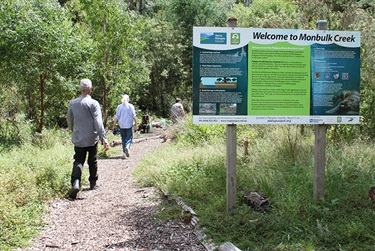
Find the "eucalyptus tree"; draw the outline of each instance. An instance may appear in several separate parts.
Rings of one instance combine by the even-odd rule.
[[[151,16],[153,24],[148,27],[151,35],[144,39],[148,41],[146,47],[149,52],[147,56],[148,60],[152,65],[150,77],[151,78],[150,95],[143,98],[149,100],[149,105],[153,110],[157,109],[160,116],[164,116],[168,115],[171,104],[176,96],[180,96],[186,100],[190,100],[192,95],[192,32],[193,26],[226,26],[227,17],[225,13],[234,5],[234,1],[224,0],[157,0],[149,8],[147,14]]]
[[[146,43],[144,48],[145,56],[150,68],[149,79],[150,77],[150,85],[139,94],[139,106],[142,110],[150,112],[162,117],[169,116],[170,107],[173,103],[177,95],[183,98],[190,98],[189,93],[192,93],[184,82],[189,75],[190,71],[183,62],[184,58],[185,45],[180,43],[179,35],[171,24],[162,20],[152,19],[148,19],[146,23],[146,32],[144,32],[142,38]]]
[[[251,4],[247,7],[241,3],[237,5],[230,11],[230,15],[237,18],[239,27],[246,27],[269,28],[283,28],[296,29],[301,28],[301,22],[299,22],[298,10],[297,6],[293,4],[290,0],[253,0]]]
[[[0,36],[1,66],[4,73],[0,74],[2,85],[16,86],[14,93],[23,105],[20,111],[25,113],[28,119],[34,121],[36,132],[42,132],[45,122],[50,122],[60,117],[65,117],[67,101],[74,95],[76,82],[80,75],[90,73],[91,64],[88,58],[92,51],[90,40],[82,36],[81,30],[79,36],[71,23],[66,11],[55,0],[5,0],[0,3],[1,18],[0,25],[2,31]]]
[[[90,30],[91,36],[95,44],[95,50],[92,55],[96,68],[95,75],[93,81],[96,82],[96,90],[93,95],[97,95],[102,105],[104,123],[107,124],[108,117],[113,115],[115,110],[121,99],[121,95],[128,93],[133,102],[139,98],[135,95],[149,83],[148,78],[148,69],[143,54],[143,48],[144,42],[140,39],[143,28],[142,19],[137,12],[130,11],[126,2],[122,0],[99,0],[95,1],[89,0],[71,0],[68,7],[73,12],[77,13],[79,22],[85,23]]]
[[[180,35],[181,36],[175,36],[182,38],[178,41],[185,46],[183,52],[185,56],[182,63],[190,69],[192,68],[192,52],[191,48],[192,44],[192,32],[193,26],[227,26],[227,12],[231,6],[227,1],[197,0],[170,0],[167,6],[166,14],[166,18],[173,26]],[[190,73],[185,80],[183,84],[191,86],[192,75]]]

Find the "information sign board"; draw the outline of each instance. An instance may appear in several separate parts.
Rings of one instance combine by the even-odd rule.
[[[358,124],[360,116],[359,110],[360,92],[360,33],[353,31],[303,30],[212,27],[194,27],[193,32],[193,122],[197,124]]]

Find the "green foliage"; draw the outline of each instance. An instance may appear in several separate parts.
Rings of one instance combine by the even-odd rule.
[[[250,140],[250,154],[247,159],[237,158],[237,203],[235,208],[230,214],[226,213],[226,203],[225,182],[226,176],[224,143],[208,139],[202,146],[191,143],[189,137],[179,139],[178,143],[169,145],[141,162],[134,173],[140,185],[153,185],[168,194],[170,198],[180,197],[197,212],[201,227],[205,228],[206,233],[217,245],[229,240],[242,250],[374,250],[374,239],[370,233],[375,230],[373,222],[374,212],[373,202],[367,199],[369,187],[374,185],[375,177],[372,168],[375,161],[375,153],[371,143],[364,141],[353,141],[349,144],[329,144],[327,148],[327,167],[325,187],[325,199],[315,202],[312,197],[313,185],[313,130],[309,127],[305,128],[302,138],[299,126],[238,126],[238,135],[247,135]],[[241,196],[247,191],[257,191],[263,194],[269,199],[271,206],[265,211],[256,211],[245,204]]]
[[[161,220],[169,220],[171,219],[176,220],[182,220],[183,216],[183,215],[181,212],[181,207],[178,205],[174,203],[170,203],[166,202],[159,207],[159,211],[157,215],[157,218]]]
[[[371,12],[360,9],[347,13],[352,21],[349,27],[351,29],[361,31],[361,103],[360,110],[362,118],[359,131],[362,138],[367,138],[373,140],[375,137],[375,112],[373,108],[375,104],[375,84],[374,67],[375,63],[374,45],[375,21],[374,10]]]
[[[91,64],[88,60],[92,48],[90,43],[84,37],[84,33],[77,34],[70,22],[67,14],[56,1],[33,1],[2,1],[0,5],[1,17],[0,26],[2,31],[0,38],[0,50],[2,54],[0,66],[7,69],[3,77],[2,85],[17,86],[17,92],[13,94],[18,96],[21,104],[20,110],[26,114],[28,118],[34,120],[36,131],[41,132],[44,124],[63,116],[61,112],[66,105],[66,101],[72,94],[72,84],[75,78],[81,74],[89,72]],[[48,118],[44,121],[46,113]]]
[[[6,115],[0,117],[0,153],[6,151],[22,144],[31,140],[29,135],[32,135],[31,125],[23,116],[15,114],[10,115],[7,119]]]
[[[174,101],[177,95],[184,99],[188,97],[191,92],[191,87],[184,84],[185,78],[189,76],[190,70],[183,64],[184,56],[183,52],[187,50],[186,46],[180,42],[181,38],[176,32],[173,26],[169,22],[154,20],[144,21],[144,31],[141,39],[145,42],[145,46],[144,51],[148,51],[145,57],[150,68],[150,73],[149,75],[152,85],[148,85],[147,88],[137,88],[135,93],[137,93],[139,108],[144,111],[154,111],[157,116],[170,117],[170,108]]]
[[[123,1],[116,0],[104,1],[81,1],[75,0],[66,5],[75,16],[75,19],[81,21],[90,31],[90,38],[94,41],[95,49],[92,58],[96,66],[95,73],[92,77],[94,88],[93,97],[100,101],[103,106],[103,119],[105,124],[107,124],[107,118],[113,116],[117,107],[121,102],[122,95],[127,94],[131,97],[132,102],[137,102],[140,94],[146,89],[150,81],[148,77],[149,71],[145,60],[144,51],[145,41],[142,40],[144,32],[144,18],[135,12],[128,11],[127,4]]]
[[[154,11],[153,18],[150,23],[151,32],[147,32],[147,50],[149,54],[148,60],[151,64],[151,87],[142,99],[142,105],[150,104],[151,109],[155,109],[159,116],[166,117],[170,112],[170,107],[176,97],[180,97],[184,100],[190,100],[192,95],[191,83],[192,75],[192,53],[191,46],[193,26],[226,26],[226,12],[233,5],[228,1],[194,0],[157,0],[153,7]]]
[[[168,191],[169,194],[188,198],[193,197],[199,197],[202,201],[209,196],[216,196],[225,192],[225,187],[220,186],[225,182],[225,168],[223,164],[222,148],[214,148],[207,145],[189,147],[185,145],[175,144],[177,145],[171,145],[143,160],[133,174],[140,179],[138,179],[139,184],[146,186],[156,186],[164,191]],[[161,158],[161,156],[174,156],[171,158]],[[208,150],[210,154],[207,157],[207,153],[202,149]],[[150,174],[145,176],[145,172]]]
[[[28,240],[37,235],[36,228],[41,225],[41,213],[44,209],[37,203],[31,203],[26,206],[20,207],[16,207],[12,205],[7,205],[2,202],[0,204],[0,231],[3,233],[0,237],[0,250],[11,250],[16,247],[23,246],[28,244]]]
[[[226,18],[225,11],[232,6],[224,1],[196,0],[160,0],[159,3],[161,8],[164,12],[163,14],[165,19],[170,21],[177,29],[178,26],[185,36],[191,37],[191,31],[193,26],[226,26]]]
[[[246,27],[269,28],[294,28],[296,29],[301,28],[300,23],[295,21],[298,17],[297,7],[287,0],[254,0],[249,7],[245,7],[244,5],[240,4],[233,8],[228,16],[233,16],[237,18],[238,22],[238,27]]]
[[[208,142],[213,141],[221,141],[225,140],[224,133],[226,129],[225,125],[203,125],[193,124],[192,120],[192,116],[187,116],[185,120],[183,120],[178,124],[173,126],[174,133],[177,140],[183,144],[184,143],[195,145],[204,145]]]
[[[0,154],[0,230],[2,234],[0,237],[0,250],[7,250],[26,245],[30,238],[36,236],[39,228],[43,225],[42,216],[45,208],[43,204],[57,197],[64,196],[69,189],[70,185],[71,159],[73,152],[69,137],[64,131],[53,131],[45,130],[43,135],[31,137],[29,141],[25,142],[18,148],[13,148]]]
[[[62,139],[66,137],[66,132],[61,130],[51,129],[46,129],[42,134],[34,133],[33,124],[29,120],[25,119],[25,116],[20,114],[16,114],[8,118],[4,117],[0,118],[0,154],[11,150],[24,145],[31,145],[41,149],[48,149],[52,147],[56,144],[56,137]],[[66,144],[66,141],[62,142]]]

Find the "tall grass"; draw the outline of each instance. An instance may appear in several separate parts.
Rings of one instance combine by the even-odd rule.
[[[65,195],[69,188],[70,184],[70,179],[72,152],[72,148],[70,144],[69,136],[64,131],[50,130],[52,131],[45,130],[43,136],[31,137],[29,142],[24,142],[21,146],[13,148],[0,154],[0,233],[0,250],[10,250],[13,248],[26,245],[29,239],[37,234],[38,229],[43,225],[42,216],[45,209],[43,204],[53,198]]]
[[[207,235],[217,244],[230,241],[243,250],[375,250],[375,238],[372,234],[375,230],[375,208],[373,202],[368,199],[368,189],[375,184],[375,150],[372,142],[360,141],[347,142],[343,141],[337,142],[328,141],[326,152],[327,159],[324,200],[313,201],[313,175],[314,135],[311,127],[306,127],[302,136],[298,126],[238,126],[237,201],[235,209],[230,214],[226,213],[226,185],[225,144],[222,126],[191,126],[189,120],[184,131],[179,128],[178,143],[171,144],[141,162],[134,173],[140,184],[147,186],[153,185],[168,193],[172,197],[180,197],[199,214],[200,226],[204,228]],[[247,191],[258,191],[269,199],[271,206],[265,211],[256,211],[244,203],[243,194]],[[249,156],[245,156],[240,139],[244,136],[248,137],[250,142]],[[209,136],[197,137],[203,131],[210,131]]]

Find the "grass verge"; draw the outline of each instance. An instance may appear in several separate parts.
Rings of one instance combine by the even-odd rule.
[[[375,184],[375,173],[373,169],[375,161],[375,151],[371,142],[358,141],[333,143],[328,141],[326,152],[327,159],[324,200],[313,201],[313,133],[311,128],[301,135],[297,126],[247,126],[238,128],[238,135],[247,135],[250,139],[249,156],[244,156],[244,150],[240,143],[238,147],[237,172],[237,201],[235,209],[230,213],[226,213],[226,186],[225,145],[222,134],[218,133],[219,137],[214,139],[206,138],[198,143],[188,135],[201,135],[195,132],[185,132],[179,137],[180,141],[163,148],[140,163],[134,173],[140,185],[147,186],[154,186],[168,193],[171,198],[180,197],[197,212],[201,227],[205,229],[206,234],[217,244],[230,241],[242,250],[375,250],[375,239],[372,234],[375,229],[374,218],[375,214],[373,201],[368,199],[369,188]],[[272,205],[264,211],[256,211],[244,202],[243,195],[246,191],[258,191],[267,197]],[[209,131],[213,136],[216,129],[212,127]],[[197,128],[202,131],[208,128]],[[217,130],[222,132],[222,127]]]

